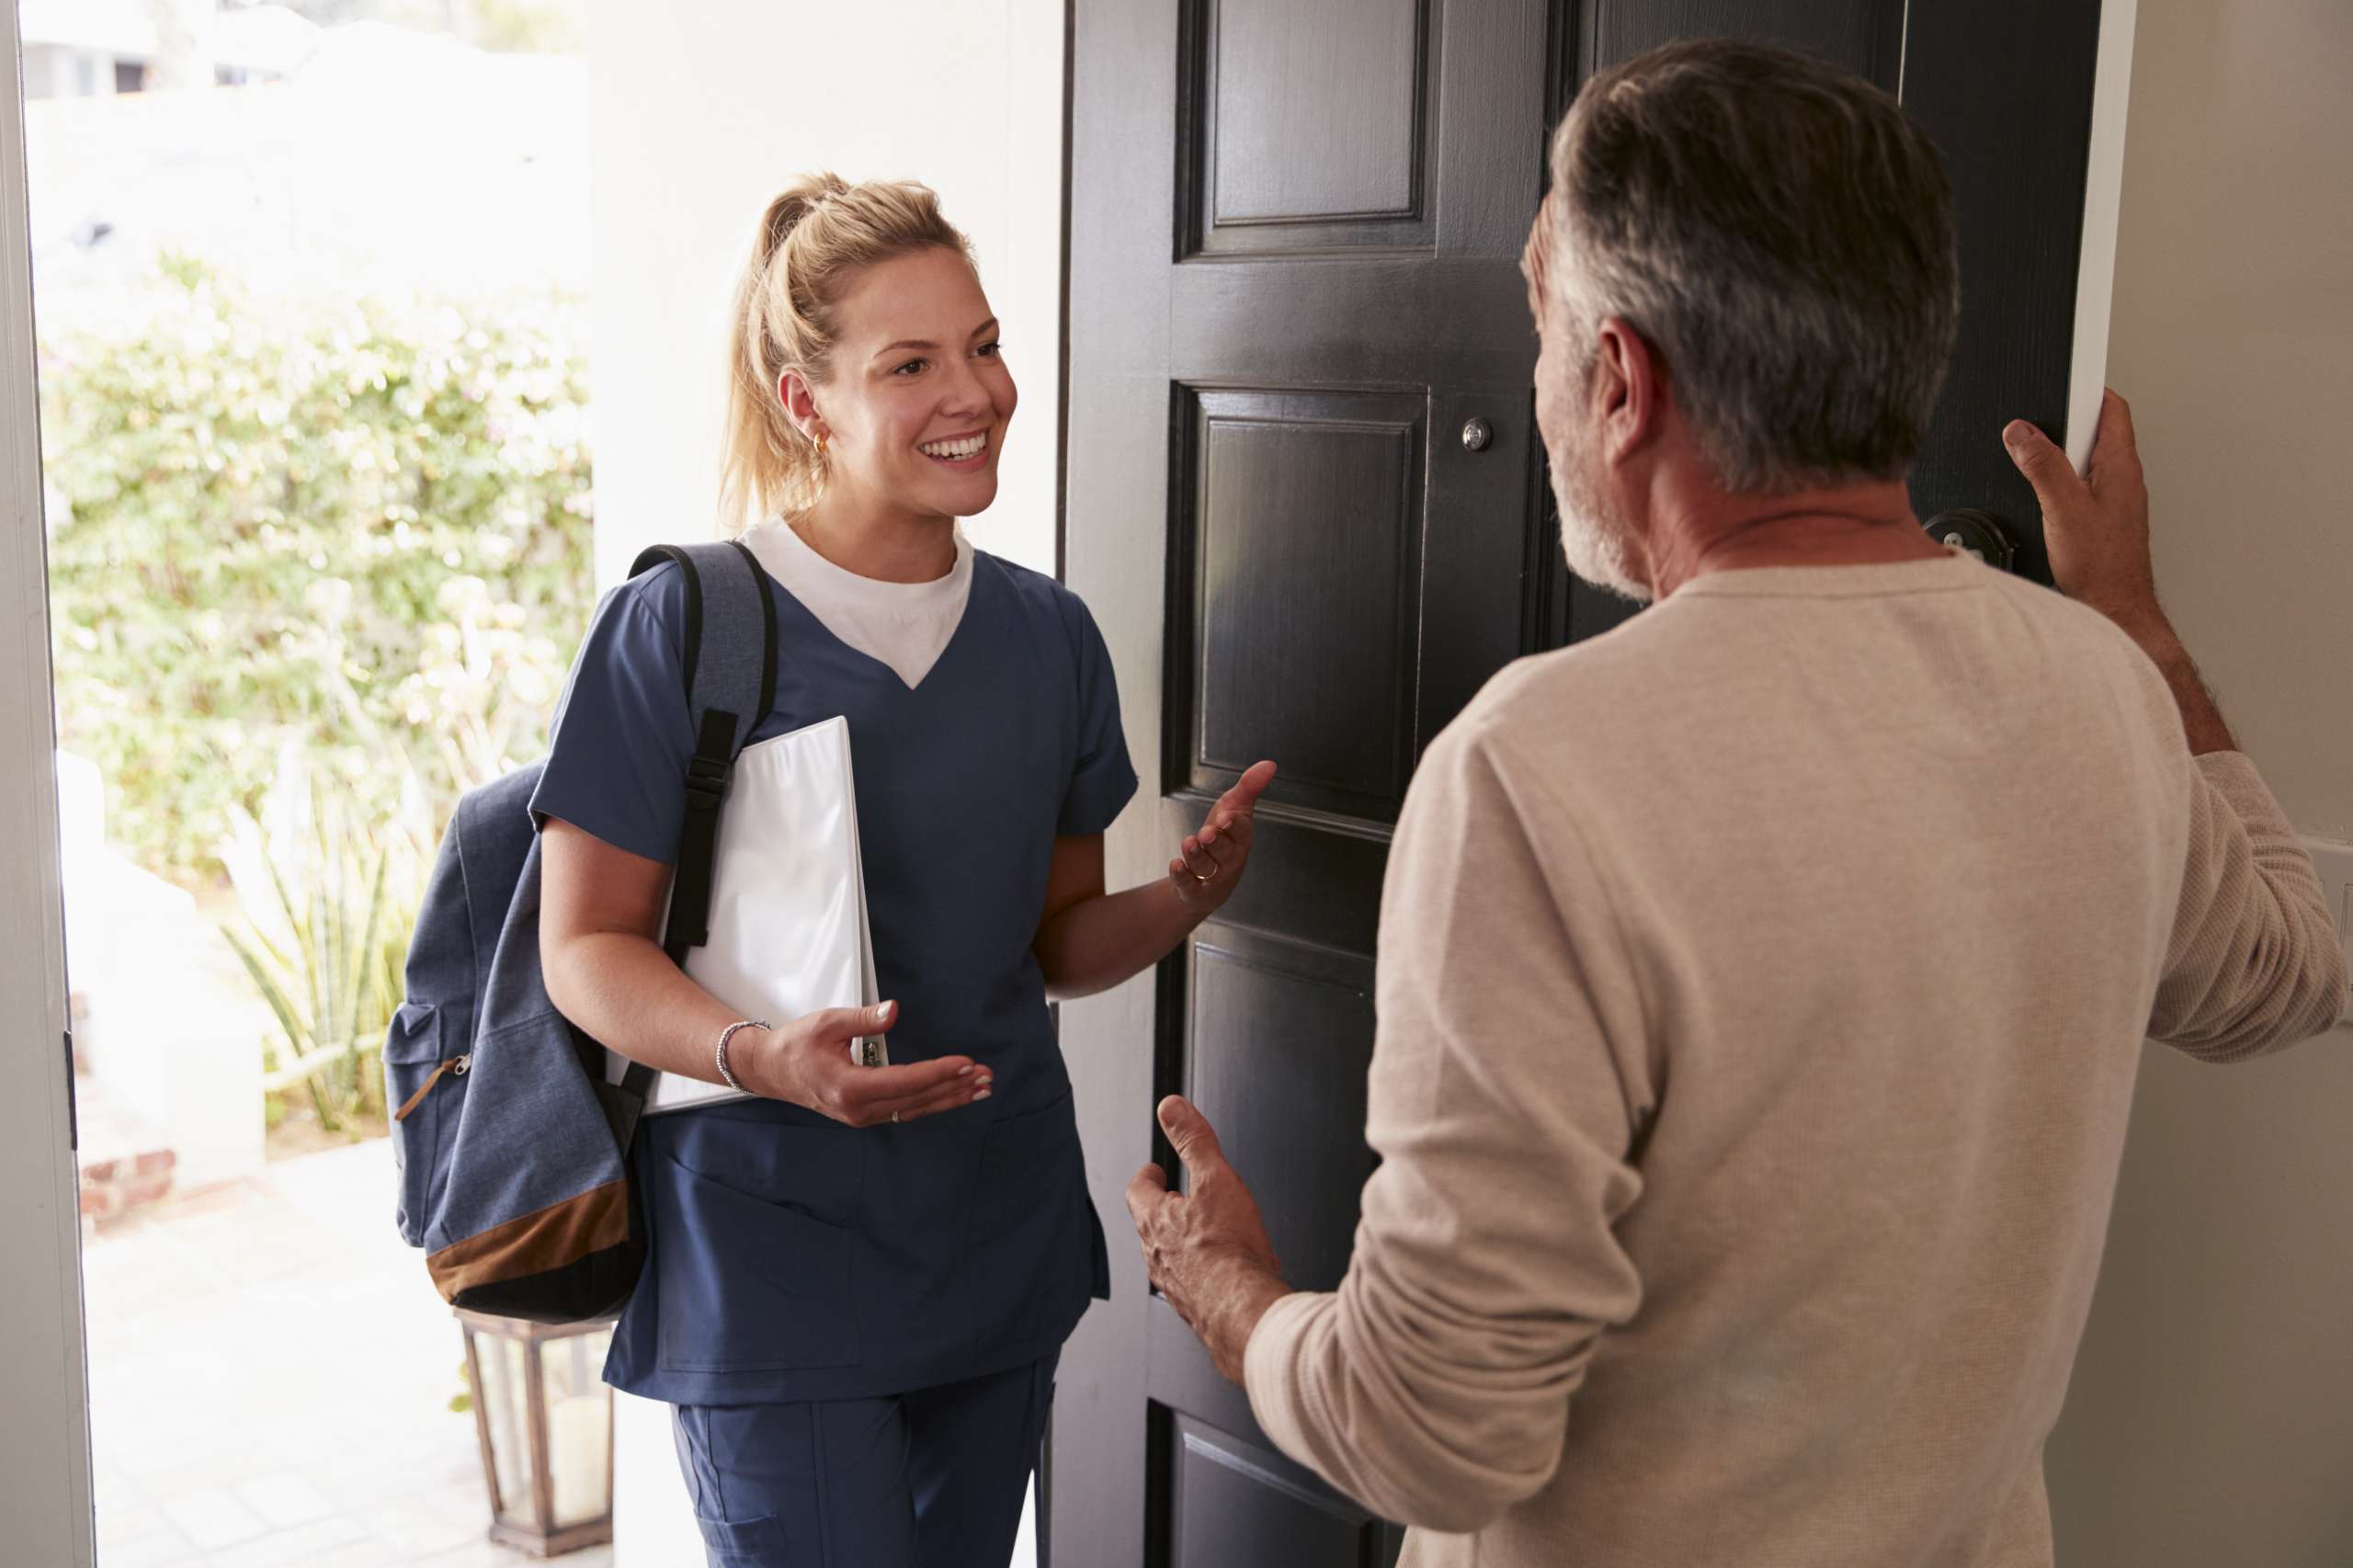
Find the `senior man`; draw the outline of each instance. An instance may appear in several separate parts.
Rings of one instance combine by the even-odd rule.
[[[1192,1178],[1180,1198],[1148,1166],[1129,1192],[1152,1274],[1283,1449],[1375,1510],[1410,1524],[1406,1564],[2007,1566],[2052,1560],[2041,1461],[2091,1298],[2143,1036],[2228,1062],[2327,1028],[2343,1000],[2345,971],[2313,868],[2160,614],[2148,566],[2144,494],[2123,403],[2108,401],[2086,487],[2030,426],[2001,433],[2040,498],[2060,596],[1937,547],[1911,513],[1905,486],[1954,337],[1958,303],[1951,203],[1935,151],[1884,93],[1824,64],[1716,42],[1670,47],[1596,77],[1563,125],[1525,263],[1541,341],[1536,398],[1573,567],[1656,607],[1606,637],[1505,670],[1427,752],[1398,825],[1383,903],[1368,1137],[1383,1162],[1365,1187],[1351,1268],[1335,1294],[1288,1291],[1249,1195],[1196,1109],[1172,1098],[1161,1116]]]

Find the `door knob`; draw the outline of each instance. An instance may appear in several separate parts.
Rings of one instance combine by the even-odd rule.
[[[1466,450],[1475,453],[1484,449],[1492,443],[1493,428],[1483,417],[1473,416],[1466,421],[1461,429],[1461,442]]]
[[[1927,532],[1944,545],[1958,549],[2005,572],[2013,568],[2017,552],[2016,544],[2005,526],[1993,515],[1976,508],[1955,508],[1937,514],[1925,525]]]

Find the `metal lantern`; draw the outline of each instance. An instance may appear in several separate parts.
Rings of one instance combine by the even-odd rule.
[[[612,1405],[600,1373],[613,1327],[611,1320],[551,1326],[458,1309],[454,1312],[464,1331],[467,1369],[492,1514],[490,1539],[544,1559],[612,1540]]]

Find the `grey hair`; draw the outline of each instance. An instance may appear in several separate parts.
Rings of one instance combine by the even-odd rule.
[[[1729,489],[1772,494],[1822,483],[1900,479],[1918,456],[1955,339],[1961,301],[1951,193],[1938,152],[1889,94],[1852,74],[1786,51],[1721,40],[1666,45],[1595,75],[1581,92],[1552,140],[1547,288],[1589,360],[1602,319],[1623,318],[1665,358],[1675,402]]]

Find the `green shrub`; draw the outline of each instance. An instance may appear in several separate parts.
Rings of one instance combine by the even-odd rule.
[[[42,341],[39,357],[61,741],[99,765],[108,783],[108,835],[150,869],[192,884],[217,881],[218,854],[242,812],[257,812],[282,756],[298,756],[340,798],[339,813],[364,833],[400,818],[402,791],[421,790],[436,830],[460,790],[535,754],[591,603],[589,449],[582,303],[545,295],[467,301],[386,300],[299,305],[251,297],[198,262],[170,262],[111,324]]]
[[[221,928],[277,1022],[277,1036],[265,1045],[266,1094],[303,1091],[321,1131],[351,1134],[376,1131],[386,1115],[381,1043],[402,995],[404,959],[422,894],[425,858],[420,802],[412,796],[401,819],[372,825],[350,820],[341,792],[319,790],[300,757],[288,757],[267,792],[259,818],[234,808],[235,832],[220,851],[240,903],[240,916]]]

